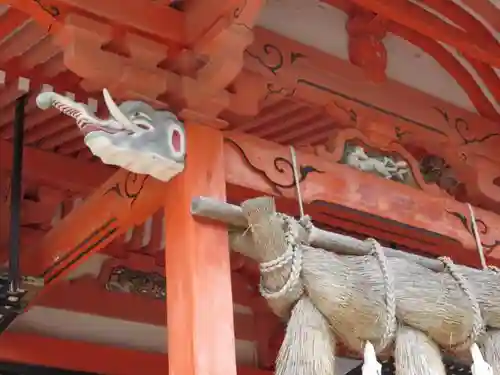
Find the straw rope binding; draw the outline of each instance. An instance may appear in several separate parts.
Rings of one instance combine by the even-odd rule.
[[[372,343],[380,355],[395,353],[397,375],[444,375],[441,358],[441,350],[467,361],[471,360],[470,349],[477,343],[486,362],[491,366],[493,375],[500,375],[500,274],[492,267],[480,270],[455,264],[448,259],[430,259],[383,247],[374,239],[362,241],[338,234],[322,231],[315,227],[306,215],[298,220],[277,212],[272,198],[263,197],[246,201],[239,207],[200,198],[193,203],[192,213],[225,221],[232,225],[229,234],[231,248],[257,261],[261,270],[260,290],[273,311],[289,323],[276,368],[277,375],[334,375],[334,342],[341,342],[349,349],[361,354],[368,343]]]

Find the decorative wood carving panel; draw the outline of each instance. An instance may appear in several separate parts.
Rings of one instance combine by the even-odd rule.
[[[318,52],[262,30],[256,30],[257,37],[255,42],[247,51],[248,62],[247,67],[259,72],[267,79],[267,98],[277,97],[301,100],[323,106],[327,110],[338,127],[356,128],[372,143],[376,144],[383,138],[383,144],[396,143],[407,150],[418,147],[425,151],[425,155],[413,156],[420,164],[421,156],[430,155],[440,158],[447,167],[445,173],[447,181],[439,181],[443,190],[471,203],[500,212],[500,186],[494,182],[500,175],[500,155],[496,149],[500,134],[496,123],[436,99],[404,90],[400,87],[391,83],[375,86],[360,82],[359,76],[354,71],[346,69],[341,63]],[[453,179],[458,182],[449,187],[449,169],[453,170]],[[322,65],[320,61],[329,61],[329,69]],[[389,101],[388,88],[394,93]],[[331,71],[343,72],[332,76]]]
[[[154,257],[130,254],[127,259],[111,259],[103,264],[99,277],[99,279],[107,290],[113,292],[130,293],[140,295],[148,298],[164,300],[166,297],[166,286],[165,271],[164,267],[158,266]]]

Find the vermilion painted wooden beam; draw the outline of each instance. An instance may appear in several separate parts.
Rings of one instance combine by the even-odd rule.
[[[478,113],[484,118],[494,121],[500,120],[500,115],[476,79],[455,56],[446,49],[442,44],[419,33],[412,29],[397,23],[392,23],[387,27],[391,33],[406,40],[428,54],[448,72],[462,88],[465,92]],[[489,78],[487,86],[493,85],[498,92],[497,84],[498,78],[494,72],[493,78],[488,74],[495,71],[490,66],[473,59],[469,58],[469,62],[475,67],[479,67],[477,74],[484,79],[484,71],[483,67],[486,68],[487,79]],[[496,94],[496,91],[491,92]]]
[[[104,1],[94,0],[55,0],[50,5],[57,7],[60,12],[62,8],[66,12],[65,17],[73,9],[81,10],[105,19],[111,20],[116,24],[121,24],[125,27],[135,28],[143,33],[159,37],[166,41],[169,41],[180,44],[184,44],[184,13],[172,8],[153,3],[146,0],[140,0],[124,3],[119,0],[108,0]],[[24,11],[45,27],[51,27],[51,30],[56,32],[61,29],[62,23],[50,12],[35,2],[28,0],[0,0],[0,3],[6,3]]]
[[[223,137],[222,133],[207,127],[187,124],[187,163],[185,171],[167,184],[165,205],[166,237],[165,262],[166,266],[167,290],[169,360],[170,372],[177,375],[185,374],[198,375],[208,374],[217,375],[236,375],[235,343],[233,320],[233,308],[231,294],[231,276],[227,228],[219,223],[196,221],[190,212],[191,203],[194,196],[205,195],[222,200],[226,200],[223,146]]]
[[[393,80],[377,85],[367,83],[360,69],[346,61],[293,41],[263,28],[254,28],[255,40],[245,56],[245,69],[265,78],[268,85],[274,89],[270,98],[277,100],[286,99],[288,96],[326,109],[333,122],[343,126],[355,126],[361,129],[377,121],[377,127],[392,135],[398,131],[404,134],[404,143],[432,148],[437,155],[446,158],[439,154],[448,149],[459,148],[468,155],[483,155],[487,158],[500,162],[500,157],[496,149],[498,124],[474,113],[455,106],[444,100],[431,96]],[[299,56],[296,60],[285,59],[279,67],[274,65],[278,56]],[[305,141],[311,139],[311,132],[304,131]],[[458,118],[462,124],[468,124],[467,128],[455,125]],[[250,127],[256,126],[261,121],[259,117]],[[459,147],[457,136],[463,139],[463,144]],[[442,146],[449,143],[449,147]]]
[[[382,0],[352,0],[358,5],[369,9],[387,19],[407,26],[432,39],[441,41],[455,48],[463,54],[496,67],[500,67],[500,45],[491,43],[481,39],[474,39],[464,31],[446,23],[438,17],[428,12],[419,6],[404,0],[394,0],[390,1]]]
[[[55,187],[64,190],[68,190],[75,193],[87,194],[92,192],[109,178],[116,169],[105,165],[101,163],[92,163],[63,156],[29,147],[25,147],[23,158],[23,176],[44,185]],[[0,172],[10,172],[12,165],[12,143],[0,139]]]
[[[186,42],[193,43],[218,22],[221,23],[221,28],[223,28],[230,22],[234,12],[236,12],[239,6],[244,8],[245,4],[245,1],[239,0],[193,0],[186,3]]]
[[[90,343],[59,339],[31,334],[4,332],[0,337],[0,361],[30,364],[69,370],[110,375],[136,375],[142,373],[147,369],[147,373],[153,375],[169,375],[167,354],[144,352]],[[271,371],[265,371],[254,368],[240,366],[237,371],[238,375],[272,375]],[[100,358],[103,360],[89,360],[94,359]]]
[[[129,321],[155,325],[165,325],[165,305],[164,301],[149,298],[130,293],[111,292],[105,289],[105,286],[92,276],[87,275],[70,282],[66,280],[56,284],[40,297],[36,302],[36,306],[40,306],[88,314]]]
[[[467,6],[463,1],[460,6],[458,3],[441,0],[423,0],[422,4],[430,7],[438,12],[457,26],[463,29],[470,35],[483,40],[487,40],[491,43],[497,43],[493,34],[495,32],[485,19],[481,19],[481,14],[475,13],[472,9],[469,14]],[[476,71],[479,76],[493,96],[496,101],[500,103],[500,79],[496,74],[493,68],[486,64],[469,58],[468,61]],[[500,22],[500,9],[496,9],[496,16]],[[471,92],[466,89],[466,93],[471,97]],[[481,0],[474,1],[480,4]],[[465,72],[461,75],[465,76]]]
[[[141,224],[159,208],[165,193],[165,184],[147,176],[134,174],[125,170],[119,170],[114,174],[77,208],[76,208],[52,229],[47,234],[37,246],[21,254],[21,264],[23,274],[43,278],[47,286],[64,275],[93,253],[102,249],[127,230],[134,225]]]
[[[89,277],[70,282],[63,282],[52,288],[38,300],[36,305],[46,307],[106,317],[116,319],[160,326],[165,326],[166,318],[165,302],[160,300],[150,298],[130,293],[111,292],[106,290],[103,285],[99,285],[96,280]],[[252,314],[234,313],[235,335],[239,340],[256,341],[256,332]],[[263,320],[269,317],[269,312]]]
[[[481,17],[487,22],[498,32],[500,32],[500,9],[495,5],[493,1],[487,0],[462,0],[462,3],[466,5],[470,9]]]
[[[41,296],[37,301],[36,306],[40,306],[106,317],[110,318],[159,326],[166,326],[166,306],[165,301],[131,293],[112,292],[105,289],[105,284],[89,275],[77,279],[59,283]],[[253,314],[234,312],[235,337],[240,340],[257,341],[257,332]],[[251,309],[255,306],[254,299],[248,299],[248,284],[243,285],[233,282],[233,300],[236,304],[243,305]],[[273,323],[272,314],[268,309],[259,314],[259,324],[269,324],[268,320]],[[264,304],[266,302],[258,300]]]

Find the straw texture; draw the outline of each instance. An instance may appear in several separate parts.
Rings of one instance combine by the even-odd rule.
[[[419,331],[409,327],[401,327],[398,331],[395,344],[395,352],[394,352],[396,372],[399,375],[446,375],[445,367],[442,361],[440,350],[438,346],[430,339],[426,335]]]
[[[291,316],[287,326],[285,337],[277,358],[276,375],[334,375],[335,369],[335,348],[336,344],[334,336],[329,328],[328,322],[321,314],[307,296],[301,297],[292,310]],[[308,343],[305,345],[297,345],[297,343]]]
[[[369,256],[346,256],[308,246],[307,235],[308,224],[275,212],[274,201],[270,198],[258,198],[242,203],[242,210],[249,223],[246,232],[234,231],[230,233],[231,247],[261,263],[261,292],[277,315],[290,320],[286,338],[277,363],[278,374],[288,375],[289,371],[318,374],[330,371],[328,356],[333,357],[331,334],[350,349],[361,353],[366,341],[372,342],[379,353],[386,349],[394,350],[399,375],[442,375],[444,370],[440,357],[440,349],[453,353],[463,352],[475,342],[481,343],[486,358],[498,373],[500,347],[498,333],[500,329],[500,275],[490,270],[477,270],[455,265],[448,259],[442,259],[445,271],[436,272],[405,258],[386,257],[376,241],[369,240],[373,250]],[[304,330],[308,325],[315,328],[307,335]],[[418,361],[409,357],[421,355]]]

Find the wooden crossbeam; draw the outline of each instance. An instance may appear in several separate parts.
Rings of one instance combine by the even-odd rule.
[[[92,192],[100,185],[106,181],[116,169],[99,163],[92,163],[63,156],[29,147],[25,147],[23,159],[23,176],[40,183],[41,184],[86,195]],[[10,172],[12,165],[12,143],[0,139],[0,172]]]
[[[120,23],[125,26],[131,26],[141,32],[162,38],[164,40],[182,44],[184,40],[184,13],[175,9],[158,4],[152,3],[146,0],[140,0],[132,2],[124,3],[119,0],[108,0],[104,2],[97,0],[59,0],[51,3],[51,6],[55,8],[60,13],[62,8],[67,12],[74,9],[87,12],[116,23]],[[46,6],[40,6],[37,1],[25,0],[3,0],[0,2],[9,4],[27,13],[44,27],[52,32],[57,32],[62,28],[62,23],[54,13],[47,10]]]
[[[106,290],[104,283],[94,278],[90,275],[86,275],[79,278],[61,282],[51,289],[38,300],[36,306],[87,314],[125,321],[166,327],[166,301],[132,293],[112,292]],[[256,341],[256,332],[252,314],[235,311],[234,315],[236,340]],[[234,303],[252,309],[251,300],[242,301],[242,296],[248,295],[249,285],[245,284],[240,287],[234,287],[238,283],[233,283],[233,297]],[[267,310],[267,315],[260,318],[270,320],[271,312]],[[89,301],[100,301],[95,303]]]
[[[69,370],[112,375],[136,375],[142,372],[147,365],[149,375],[168,375],[168,356],[163,353],[155,353],[126,349],[99,344],[67,340],[27,333],[17,333],[5,332],[0,337],[0,360],[5,362],[24,363]],[[238,366],[238,375],[272,375],[272,372],[250,367]],[[105,358],[105,360],[89,360],[89,358]]]
[[[88,197],[81,205],[76,208],[53,228],[47,234],[37,246],[22,253],[20,262],[23,274],[43,278],[46,286],[63,277],[92,254],[104,248],[128,229],[143,222],[155,212],[160,206],[165,193],[164,183],[149,177],[138,175],[121,169],[116,172]]]

